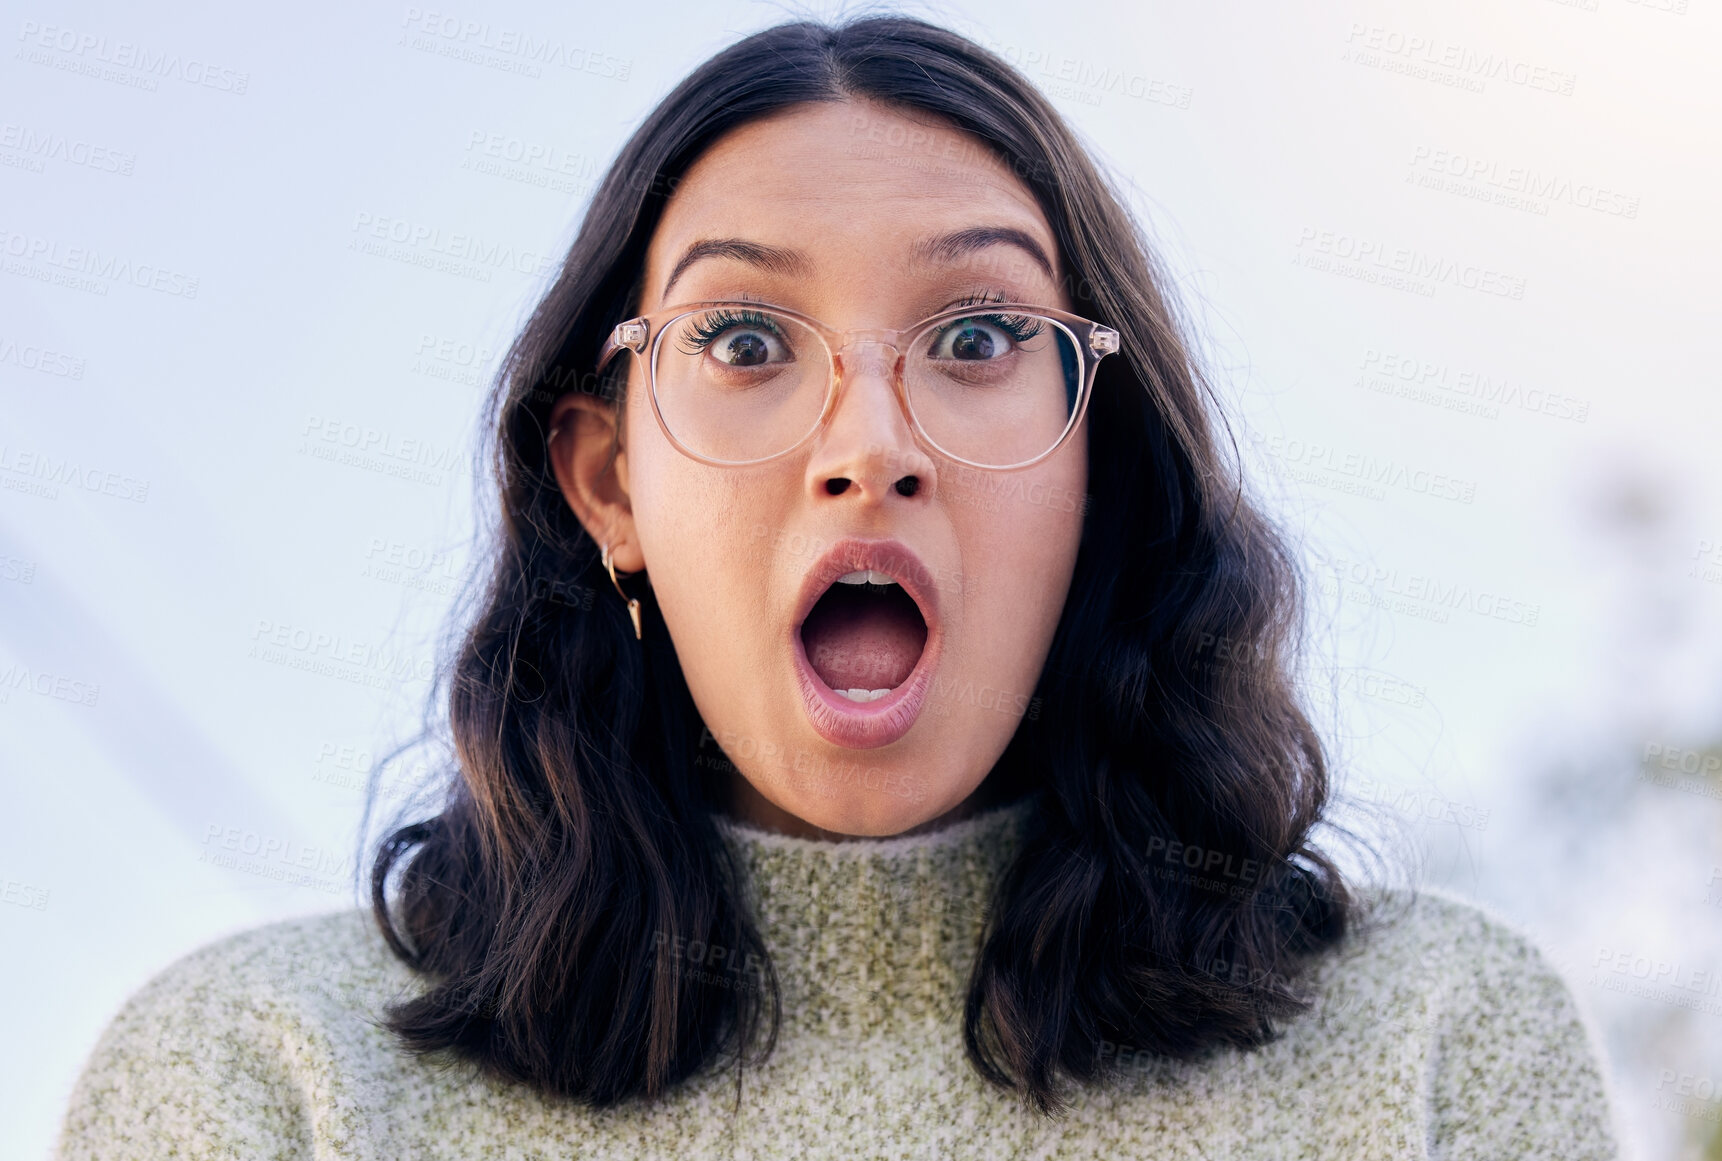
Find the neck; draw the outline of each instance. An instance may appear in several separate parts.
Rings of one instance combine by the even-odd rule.
[[[920,1035],[942,1029],[937,1041],[960,1053],[961,1037],[945,1035],[962,1017],[967,983],[996,882],[1017,849],[1035,801],[1032,795],[925,834],[828,843],[761,830],[718,816],[719,829],[740,856],[749,904],[782,989],[786,1025],[826,1036],[866,1036],[895,1029]],[[755,963],[701,964],[700,969],[722,977],[722,986],[751,987],[762,982]]]

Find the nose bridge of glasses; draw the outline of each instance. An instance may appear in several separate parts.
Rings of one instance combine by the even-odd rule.
[[[900,352],[897,342],[898,337],[894,332],[872,331],[868,332],[852,332],[843,336],[834,351],[836,362],[835,369],[841,377],[850,377],[870,373],[877,373],[889,382],[900,360]]]
[[[828,425],[837,413],[859,407],[866,411],[882,404],[894,417],[885,421],[894,434],[884,437],[875,429],[874,438],[886,438],[894,448],[900,440],[906,450],[914,441],[914,422],[899,388],[903,360],[897,344],[900,335],[895,332],[852,332],[842,336],[831,368],[833,395],[832,409],[825,417]],[[871,380],[878,385],[872,389],[856,387]],[[883,417],[875,414],[872,419],[861,421],[870,426]]]

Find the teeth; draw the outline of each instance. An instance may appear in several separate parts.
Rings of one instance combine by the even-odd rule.
[[[877,700],[890,693],[891,689],[878,689],[869,691],[860,689],[836,690],[834,691],[850,700],[858,702],[869,702]]]
[[[853,585],[868,584],[884,585],[897,583],[885,573],[870,569],[850,572],[839,577],[836,583]]]

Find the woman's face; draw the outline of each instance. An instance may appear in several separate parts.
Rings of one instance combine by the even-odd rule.
[[[793,454],[751,468],[709,467],[677,451],[653,416],[642,364],[634,360],[613,474],[604,475],[611,431],[600,402],[574,395],[558,404],[556,422],[573,413],[575,436],[559,438],[555,463],[565,494],[593,536],[614,546],[616,568],[648,576],[694,700],[708,728],[694,777],[725,777],[735,813],[790,833],[883,836],[960,815],[1024,719],[1040,709],[1031,699],[1066,598],[1079,543],[1087,475],[1085,430],[1078,429],[1051,458],[1019,472],[981,473],[933,456],[917,442],[892,390],[890,361],[857,346],[846,361],[841,396],[827,426]],[[648,250],[641,313],[707,299],[753,299],[799,311],[835,328],[903,328],[976,295],[1068,309],[1054,236],[1029,190],[971,136],[870,103],[809,104],[735,130],[704,154],[676,187]],[[899,583],[871,589],[853,583],[869,568]]]

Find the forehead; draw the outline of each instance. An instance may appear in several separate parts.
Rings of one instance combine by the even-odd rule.
[[[810,261],[794,274],[813,279],[863,269],[871,275],[924,273],[934,258],[918,241],[976,227],[1021,231],[1037,242],[1056,269],[1058,247],[1034,195],[982,141],[938,119],[869,102],[833,101],[800,106],[739,127],[712,144],[679,182],[654,235],[647,257],[647,296],[657,299],[679,258],[700,241],[734,237],[804,253]],[[1022,273],[1040,269],[1025,251],[1001,245],[984,257],[971,253],[951,259],[974,268],[988,264]]]

